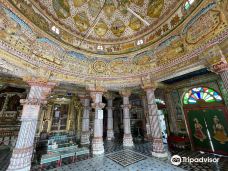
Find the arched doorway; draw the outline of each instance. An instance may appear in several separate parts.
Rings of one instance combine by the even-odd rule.
[[[183,106],[186,120],[188,128],[193,149],[196,150],[206,151],[221,154],[228,155],[228,116],[227,109],[222,98],[219,93],[210,88],[202,87],[197,87],[191,89],[184,94],[183,101]]]

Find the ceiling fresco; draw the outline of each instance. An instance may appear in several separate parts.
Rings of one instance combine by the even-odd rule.
[[[156,41],[161,38],[161,34],[165,34],[165,32],[159,32],[160,29],[164,30],[168,33],[173,25],[177,25],[182,14],[181,13],[182,2],[177,0],[107,0],[103,1],[95,0],[81,0],[77,1],[61,0],[33,0],[29,1],[23,0],[18,1],[12,0],[8,1],[27,18],[41,29],[53,37],[66,44],[91,55],[97,54],[97,44],[103,45],[103,52],[97,55],[102,56],[107,55],[105,56],[116,55],[126,53],[131,53],[137,51],[136,43],[138,39],[144,39],[145,47],[149,46]],[[60,30],[58,35],[54,34],[50,29],[54,26]],[[165,22],[171,22],[169,23],[163,23]]]
[[[51,15],[51,11],[44,13],[39,12],[37,5],[43,4],[42,9],[51,8],[56,20],[56,26],[59,26],[57,20],[63,23],[74,22],[74,28],[68,27],[73,33],[77,34],[73,29],[80,30],[83,32],[92,32],[101,39],[111,33],[110,41],[124,38],[125,32],[130,29],[129,34],[141,35],[142,28],[146,25],[138,18],[129,14],[125,7],[128,5],[146,9],[143,14],[139,13],[142,18],[150,18],[151,23],[157,17],[163,15],[166,1],[151,1],[143,0],[121,1],[107,0],[103,8],[96,0],[85,1],[83,0],[71,1],[49,0],[38,3],[26,3],[22,0],[18,1],[6,1],[0,0],[0,13],[1,17],[0,22],[0,67],[5,69],[6,72],[21,77],[32,75],[38,77],[44,77],[56,81],[73,83],[79,85],[86,85],[88,81],[100,81],[105,86],[111,89],[126,87],[137,86],[141,84],[141,78],[149,75],[154,80],[159,80],[190,68],[205,65],[207,51],[218,46],[227,40],[228,32],[226,14],[221,8],[221,6],[227,6],[227,2],[223,1],[222,4],[217,4],[212,0],[198,1],[197,7],[193,5],[192,10],[187,13],[183,10],[183,5],[173,14],[169,20],[166,20],[155,30],[142,39],[147,42],[141,46],[136,46],[134,42],[129,42],[124,44],[118,43],[113,44],[108,47],[112,50],[109,55],[102,51],[97,51],[92,54],[82,50],[82,46],[93,51],[93,47],[87,42],[80,42],[80,48],[75,48],[74,43],[79,47],[79,42],[75,41],[72,36],[66,36],[69,31],[60,29],[60,37],[51,31],[50,26],[53,26],[53,21],[48,19]],[[102,11],[102,17],[98,18],[95,25],[91,20],[91,17],[96,16],[99,10]],[[80,9],[89,8],[89,4],[94,7],[86,12]],[[96,49],[100,44],[97,42],[93,42]],[[134,52],[128,54],[130,48],[134,48]],[[113,51],[121,51],[120,55],[113,53]],[[164,8],[160,13],[158,12],[160,8]],[[124,18],[115,17],[117,14]],[[127,22],[123,19],[128,16]],[[73,41],[69,44],[64,41]],[[150,41],[154,42],[146,46]],[[150,7],[151,3],[155,4]],[[150,12],[150,8],[154,9]],[[225,48],[224,52],[228,52]]]

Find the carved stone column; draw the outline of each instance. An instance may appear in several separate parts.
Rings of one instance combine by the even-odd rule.
[[[113,101],[114,97],[113,94],[109,93],[105,94],[105,96],[106,100],[107,98],[108,104],[106,108],[108,111],[107,130],[107,140],[112,140],[114,138],[113,123],[113,109],[114,109],[113,105]]]
[[[148,121],[148,109],[146,97],[146,94],[142,94],[141,97],[143,109],[144,117],[143,121],[143,125],[145,133],[144,135],[145,139],[150,140],[151,135],[150,131],[150,127]]]
[[[128,90],[123,90],[119,93],[122,95],[123,99],[123,105],[121,106],[123,109],[123,114],[124,130],[123,145],[126,146],[133,146],[133,144],[134,146],[131,132],[130,121],[130,114],[129,109],[130,111],[131,105],[129,103],[129,97],[131,94],[132,93]]]
[[[21,100],[22,105],[23,103],[23,108],[21,120],[21,125],[18,137],[15,148],[14,148],[12,156],[10,160],[10,164],[7,170],[10,171],[29,171],[31,167],[31,160],[33,152],[33,146],[36,129],[37,125],[38,117],[41,105],[46,103],[46,96],[50,93],[51,89],[56,85],[54,83],[50,83],[46,81],[42,80],[34,79],[29,79],[31,80],[26,80],[31,87],[29,93],[26,100]]]
[[[89,125],[89,121],[90,105],[90,97],[86,95],[82,95],[84,96],[79,96],[80,98],[81,103],[83,107],[83,112],[82,125],[81,140],[81,144],[83,145],[90,144],[90,138]]]
[[[222,80],[224,84],[224,87],[228,93],[228,64],[224,55],[223,54],[221,50],[220,49],[221,60],[215,64],[212,65],[211,70],[216,73],[220,75]]]
[[[171,92],[165,92],[165,102],[168,113],[168,117],[170,122],[169,124],[170,130],[172,133],[178,133],[178,132],[177,122],[176,111],[172,97]]]
[[[101,87],[97,87],[94,89],[90,90],[90,94],[92,98],[93,102],[91,107],[95,109],[94,128],[94,136],[92,142],[92,153],[96,155],[97,154],[102,154],[104,153],[103,136],[103,110],[102,110],[105,106],[104,102],[103,104],[102,101],[102,96],[105,90]]]
[[[162,132],[160,127],[158,111],[157,105],[155,99],[154,90],[155,92],[155,84],[153,83],[149,83],[149,85],[148,82],[143,85],[143,89],[145,90],[147,96],[148,108],[148,116],[150,128],[151,133],[152,137],[152,155],[156,157],[167,157],[167,153],[164,148],[162,137]]]

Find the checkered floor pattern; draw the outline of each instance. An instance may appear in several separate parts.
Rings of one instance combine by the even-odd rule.
[[[148,158],[138,153],[134,152],[130,150],[123,150],[119,151],[115,153],[109,154],[111,155],[106,155],[106,157],[125,167],[140,161],[142,160],[146,160],[144,159]]]

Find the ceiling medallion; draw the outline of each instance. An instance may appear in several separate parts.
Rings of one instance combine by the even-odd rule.
[[[103,61],[102,61],[98,60],[100,61],[96,61],[93,63],[93,67],[94,71],[96,71],[98,73],[103,73],[107,68],[107,64]]]

